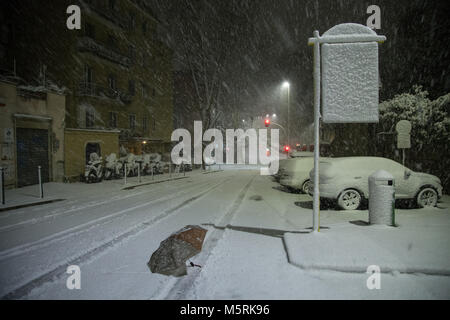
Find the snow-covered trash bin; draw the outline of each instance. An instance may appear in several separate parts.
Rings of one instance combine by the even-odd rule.
[[[395,226],[395,181],[393,176],[389,172],[382,170],[378,170],[368,177],[369,186],[369,224],[382,224],[391,226]]]

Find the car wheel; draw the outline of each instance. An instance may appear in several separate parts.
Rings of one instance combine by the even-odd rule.
[[[349,189],[342,192],[338,199],[338,203],[339,207],[345,210],[355,210],[359,208],[361,204],[362,200],[361,194],[356,190],[352,189]]]
[[[308,180],[304,182],[302,186],[302,191],[304,194],[308,194],[310,186],[310,180]]]
[[[430,187],[427,187],[423,189],[417,194],[416,201],[418,206],[423,208],[426,207],[434,207],[437,205],[438,197],[436,190]]]

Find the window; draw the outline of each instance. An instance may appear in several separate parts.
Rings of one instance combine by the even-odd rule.
[[[116,39],[113,35],[108,35],[107,42],[107,44],[108,48],[113,49],[117,48],[116,47],[117,40]]]
[[[131,12],[129,14],[129,28],[130,30],[134,30],[135,28],[136,21],[135,14]]]
[[[134,96],[135,94],[135,81],[133,80],[129,80],[128,90],[130,95]]]
[[[130,129],[135,129],[136,127],[136,115],[132,114],[130,114],[129,117],[129,125]]]
[[[143,117],[142,127],[144,132],[147,132],[148,128],[148,117],[146,116]]]
[[[131,44],[128,48],[129,56],[130,59],[134,61],[136,57],[136,51],[134,46],[132,45]]]
[[[85,35],[90,38],[95,39],[95,29],[94,25],[93,25],[90,23],[86,23],[85,30]]]
[[[143,98],[147,98],[148,96],[148,87],[142,82],[141,81],[142,92],[142,96]]]
[[[115,10],[116,8],[116,0],[109,0],[109,7],[111,10]]]
[[[86,113],[85,122],[86,128],[90,128],[94,127],[95,121],[95,117],[94,110],[93,110],[89,108],[87,110],[86,108]]]
[[[115,112],[110,112],[110,121],[109,126],[112,128],[117,128],[118,118],[118,114]]]
[[[116,79],[114,75],[110,75],[108,78],[108,84],[110,89],[115,90],[116,90]]]
[[[93,82],[93,69],[87,65],[85,67],[85,81],[88,85],[89,84]]]
[[[146,34],[148,29],[147,22],[145,21],[143,21],[142,26],[142,31],[144,35]]]
[[[156,129],[156,119],[154,118],[152,118],[152,130],[155,131]]]

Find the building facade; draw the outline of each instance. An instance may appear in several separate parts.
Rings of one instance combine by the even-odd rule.
[[[1,133],[0,137],[1,153],[1,159],[0,166],[4,169],[5,187],[25,186],[38,183],[38,166],[40,166],[43,181],[64,181],[64,128],[62,124],[65,116],[65,95],[57,92],[19,85],[12,81],[0,80],[0,123]]]
[[[29,82],[46,88],[57,87],[65,92],[65,117],[61,124],[64,129],[64,177],[69,180],[77,179],[83,171],[90,152],[97,152],[103,157],[113,152],[118,154],[121,145],[136,155],[145,152],[167,152],[170,148],[170,138],[173,126],[173,102],[172,51],[157,38],[158,21],[144,1],[131,0],[59,1],[18,1],[1,3],[6,15],[1,28],[7,32],[2,41],[4,59],[0,68],[9,71]],[[69,30],[65,24],[69,16],[66,12],[68,5],[77,4],[81,10],[81,30]]]

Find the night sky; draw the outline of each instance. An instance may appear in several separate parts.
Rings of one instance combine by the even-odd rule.
[[[306,124],[312,122],[312,48],[306,45],[314,30],[319,30],[321,34],[336,24],[350,22],[364,24],[369,16],[366,12],[368,6],[374,4],[381,8],[381,29],[376,32],[387,37],[387,41],[380,46],[380,75],[382,83],[380,101],[392,98],[397,94],[410,91],[413,85],[418,84],[428,90],[433,99],[450,91],[449,21],[450,5],[445,1],[415,1],[405,0],[395,1],[307,0],[216,0],[212,1],[164,0],[151,0],[151,4],[162,26],[161,31],[164,41],[174,49],[176,70],[189,70],[189,60],[202,63],[205,58],[212,73],[217,71],[221,84],[221,99],[224,109],[229,108],[237,95],[239,108],[252,116],[279,111],[284,104],[280,86],[285,79],[291,82],[291,99],[299,122]]]

